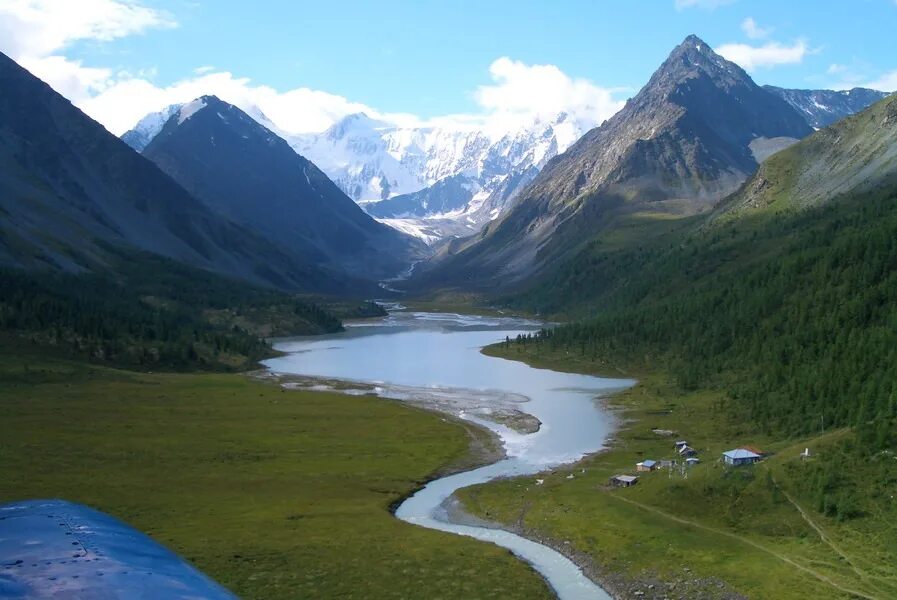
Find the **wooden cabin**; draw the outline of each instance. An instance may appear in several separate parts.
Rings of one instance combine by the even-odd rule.
[[[638,482],[639,476],[621,475],[617,475],[610,478],[609,482],[611,486],[618,487],[630,487],[634,485]]]

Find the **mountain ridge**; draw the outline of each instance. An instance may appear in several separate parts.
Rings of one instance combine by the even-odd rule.
[[[728,198],[716,209],[714,217],[723,219],[766,211],[792,211],[821,206],[847,194],[863,193],[882,185],[897,182],[897,97],[891,94],[862,112],[848,117],[816,133],[765,161],[739,191]]]
[[[644,210],[672,216],[682,216],[707,210],[718,200],[737,189],[754,171],[758,164],[750,145],[760,139],[790,138],[793,142],[813,132],[802,116],[785,101],[756,85],[743,69],[717,55],[705,42],[692,35],[676,46],[644,86],[615,116],[586,134],[562,154],[549,161],[531,184],[520,194],[514,207],[502,218],[487,225],[479,235],[470,238],[416,271],[423,286],[439,285],[440,278],[450,285],[494,284],[497,278],[505,285],[517,285],[570,252],[611,221],[614,214]]]
[[[352,277],[370,279],[392,277],[422,256],[423,249],[418,242],[374,220],[344,194],[309,160],[299,155],[279,136],[240,109],[213,96],[204,96],[185,105],[168,119],[160,131],[144,149],[143,154],[215,211],[271,240],[290,255],[336,270],[342,270]]]
[[[292,259],[268,242],[212,212],[153,164],[90,118],[47,85],[5,55],[0,55],[0,81],[4,90],[0,102],[0,212],[5,215],[0,225],[0,263],[8,266],[53,269],[75,272],[106,269],[112,260],[106,246],[110,244],[154,253],[197,267],[258,284],[290,289],[336,290],[341,286],[329,273],[306,262]]]
[[[763,88],[777,95],[790,104],[804,116],[810,126],[819,129],[833,124],[841,119],[861,111],[889,95],[889,93],[866,88],[856,87],[848,90],[802,89],[787,89],[764,84]]]

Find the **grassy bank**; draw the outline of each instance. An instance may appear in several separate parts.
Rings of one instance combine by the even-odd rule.
[[[503,550],[468,539],[419,528],[398,521],[387,512],[390,505],[446,465],[468,462],[469,431],[434,414],[376,398],[292,391],[255,382],[239,374],[140,374],[41,356],[1,356],[0,362],[0,501],[53,496],[84,503],[119,517],[191,560],[201,569],[244,598],[550,598],[548,587],[532,570]]]
[[[721,407],[722,391],[683,392],[663,373],[629,372],[612,363],[595,362],[565,353],[535,352],[534,348],[496,345],[485,352],[554,369],[638,377],[639,385],[609,400],[612,407],[620,412],[624,422],[610,450],[545,477],[543,485],[534,485],[534,478],[506,480],[466,489],[459,494],[467,510],[478,516],[490,519],[552,544],[579,561],[592,575],[623,598],[727,598],[743,596],[760,599],[821,598],[897,598],[897,545],[897,506],[893,498],[897,473],[897,462],[889,456],[874,457],[851,465],[852,485],[863,500],[853,519],[818,511],[814,482],[844,451],[855,435],[849,429],[837,429],[799,439],[767,437],[730,418]],[[698,450],[702,463],[683,474],[666,470],[644,473],[636,487],[612,490],[605,485],[612,475],[635,472],[636,461],[673,458],[673,438],[652,433],[653,428],[673,430]],[[773,455],[755,467],[727,469],[717,462],[722,451],[748,443]],[[801,461],[799,453],[808,446],[816,457]]]

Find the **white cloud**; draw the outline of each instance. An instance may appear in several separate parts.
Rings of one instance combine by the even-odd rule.
[[[475,98],[480,106],[491,116],[515,117],[553,116],[561,112],[567,112],[573,115],[587,117],[599,123],[622,108],[623,102],[615,99],[614,94],[616,90],[600,87],[585,79],[570,77],[555,65],[529,65],[503,56],[491,64],[489,70],[494,83],[478,87],[475,93]]]
[[[24,56],[37,57],[50,55],[78,40],[88,39],[106,41],[131,35],[156,27],[172,27],[177,24],[165,13],[145,7],[131,0],[4,0],[0,5],[0,50],[16,58]]]
[[[111,73],[110,69],[85,67],[78,61],[69,60],[64,57],[55,55],[44,57],[28,57],[20,58],[18,62],[25,68],[35,74],[48,83],[58,92],[76,104],[90,99],[93,92],[100,92],[109,85]]]
[[[849,72],[849,68],[845,65],[834,63],[827,68],[826,73],[831,75],[835,75],[842,74]]]
[[[677,10],[681,10],[691,8],[699,8],[711,10],[715,9],[719,7],[733,3],[736,0],[675,0],[674,5]]]
[[[60,52],[73,43],[82,40],[108,41],[142,32],[150,28],[177,26],[175,22],[165,13],[145,7],[131,0],[3,0],[0,4],[0,50],[18,62],[74,102],[79,103],[104,90],[113,83],[111,70],[105,68],[85,67],[80,61],[67,58]],[[126,73],[119,73],[117,79],[131,77]]]
[[[413,115],[404,113],[385,113],[365,104],[319,90],[300,88],[280,91],[224,71],[211,71],[205,67],[195,70],[198,75],[161,88],[149,80],[133,77],[106,83],[103,88],[86,97],[81,93],[79,105],[86,113],[102,123],[113,133],[120,135],[148,113],[160,110],[170,104],[183,103],[205,94],[213,94],[225,101],[247,109],[257,107],[286,133],[295,134],[321,131],[348,114],[363,112],[374,118],[405,126],[475,127],[509,129],[534,118],[554,116],[563,111],[589,122],[600,122],[622,108],[623,102],[614,99],[615,90],[602,88],[584,79],[571,78],[554,65],[529,65],[503,57],[493,62],[489,70],[494,83],[479,87],[473,94],[482,111],[476,113],[446,115],[425,121]]]
[[[790,64],[799,64],[810,51],[805,41],[799,40],[791,45],[786,45],[776,42],[770,42],[760,46],[753,46],[746,44],[736,43],[724,44],[715,49],[721,56],[736,63],[748,71],[754,71],[760,68],[767,68]]]
[[[751,17],[748,17],[742,21],[741,28],[747,37],[751,39],[762,39],[769,36],[772,33],[773,29],[768,27],[766,28],[759,26],[755,20]]]
[[[388,117],[363,104],[352,102],[343,97],[307,88],[296,88],[282,93],[268,86],[254,84],[251,80],[223,72],[205,72],[197,77],[186,79],[165,87],[160,87],[145,79],[128,79],[119,81],[80,103],[80,107],[89,115],[103,124],[113,133],[122,134],[146,114],[176,103],[184,103],[206,94],[216,95],[225,101],[246,108],[257,107],[287,133],[299,133],[322,130],[343,116],[356,112],[366,112],[376,118]]]
[[[859,86],[887,92],[893,92],[897,91],[897,70],[893,70],[882,75],[876,79],[862,84]]]
[[[615,113],[624,103],[614,99],[615,90],[602,88],[587,80],[572,78],[553,65],[530,65],[504,57],[495,60],[488,69],[493,82],[472,92],[481,110],[471,114],[446,115],[424,121],[412,114],[386,113],[344,97],[304,87],[281,91],[208,65],[196,67],[189,77],[165,87],[154,84],[154,69],[136,73],[89,66],[65,56],[67,47],[80,40],[108,41],[156,28],[176,27],[175,21],[166,14],[131,0],[0,0],[0,48],[113,132],[120,135],[148,113],[210,93],[245,109],[259,108],[284,132],[293,134],[321,131],[346,115],[358,112],[403,126],[430,125],[465,127],[510,128],[532,118],[552,116],[564,111],[590,122],[599,122]]]

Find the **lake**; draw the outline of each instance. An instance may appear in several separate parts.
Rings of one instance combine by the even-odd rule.
[[[483,346],[539,329],[541,323],[525,319],[392,310],[386,318],[348,324],[346,333],[278,341],[274,347],[288,354],[264,362],[273,373],[321,378],[314,386],[324,389],[338,380],[346,393],[368,393],[372,390],[381,396],[416,401],[487,427],[500,436],[508,457],[490,465],[435,480],[400,505],[396,517],[421,526],[468,536],[505,546],[540,572],[563,600],[611,598],[583,574],[575,564],[556,551],[506,531],[453,522],[443,503],[456,489],[502,477],[533,474],[578,460],[603,448],[614,427],[614,417],[602,407],[603,396],[634,384],[632,380],[602,378],[533,368],[523,363],[485,356],[479,351]],[[527,433],[515,416],[530,415],[537,420],[538,431]]]

